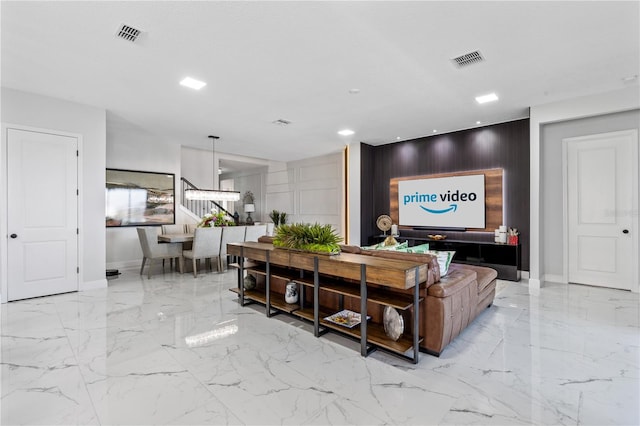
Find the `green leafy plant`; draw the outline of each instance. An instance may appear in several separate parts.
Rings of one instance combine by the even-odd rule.
[[[282,224],[277,228],[273,243],[277,247],[293,249],[312,252],[333,254],[340,253],[339,243],[343,240],[330,225],[293,223],[295,224]]]
[[[279,225],[280,221],[280,212],[277,210],[272,210],[272,212],[268,214],[270,218],[274,224],[274,227],[277,227]]]
[[[279,224],[281,225],[286,224],[287,217],[287,213],[283,212],[280,213]]]

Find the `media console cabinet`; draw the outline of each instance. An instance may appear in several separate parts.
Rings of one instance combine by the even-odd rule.
[[[230,290],[238,294],[241,305],[256,302],[264,305],[267,318],[282,311],[313,323],[314,335],[318,337],[329,331],[335,331],[360,340],[361,355],[366,356],[374,350],[382,349],[416,363],[419,359],[419,346],[422,339],[419,335],[420,302],[424,299],[419,295],[420,285],[427,282],[428,265],[415,262],[386,259],[357,254],[343,253],[336,255],[315,254],[276,248],[271,244],[255,242],[228,243],[227,254],[236,258],[238,262],[229,265],[238,269],[238,286]],[[392,306],[411,318],[411,324],[406,324],[412,333],[405,333],[396,341],[385,335],[383,324],[368,318],[368,304]],[[346,297],[348,302],[358,301],[362,322],[351,328],[324,319],[343,309]],[[286,304],[282,292],[275,292],[271,285],[277,280],[297,283],[300,293],[297,304]],[[265,279],[254,289],[245,289],[244,281],[245,271]],[[324,297],[337,298],[339,308],[331,310],[320,304]],[[403,290],[414,290],[403,293],[386,292],[380,285]],[[306,294],[305,289],[312,291],[312,296]],[[307,306],[310,300],[313,306]],[[406,355],[410,350],[413,355]]]
[[[428,243],[431,250],[439,250],[456,251],[452,262],[488,267],[496,270],[498,274],[497,278],[505,280],[518,281],[521,279],[521,244],[513,245],[479,241],[451,240],[447,239],[443,240],[437,240],[426,237],[408,237],[400,236],[395,238],[399,241],[408,241],[410,246]],[[379,242],[384,240],[388,235],[378,235],[372,238],[374,242]]]

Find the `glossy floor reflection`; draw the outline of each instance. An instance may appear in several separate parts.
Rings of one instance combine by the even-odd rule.
[[[422,353],[418,366],[379,351],[364,359],[359,355],[359,344],[334,334],[315,339],[310,326],[283,314],[268,320],[259,306],[240,308],[229,288],[234,285],[235,272],[192,275],[171,273],[142,278],[134,271],[125,271],[121,277],[110,281],[108,289],[46,297],[1,305],[1,425],[14,424],[504,424],[640,424],[639,317],[639,296],[628,292],[573,285],[546,284],[538,296],[530,296],[526,282],[501,284],[494,304],[445,350],[439,359]]]

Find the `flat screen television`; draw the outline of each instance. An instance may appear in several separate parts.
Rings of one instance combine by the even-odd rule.
[[[398,217],[399,225],[418,228],[448,229],[485,228],[485,175],[480,173],[475,175],[454,176],[404,180],[398,181]]]
[[[174,195],[175,181],[175,175],[170,173],[163,173],[115,169],[106,169],[106,227],[115,227],[137,226],[171,224],[175,223],[175,199]]]

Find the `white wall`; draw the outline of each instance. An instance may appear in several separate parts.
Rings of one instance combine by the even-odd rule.
[[[242,197],[239,202],[231,204],[233,210],[229,210],[231,213],[238,212],[241,221],[245,221],[247,216],[244,210],[243,196],[247,191],[251,191],[254,196],[255,211],[252,215],[254,222],[269,222],[269,216],[265,209],[265,182],[267,167],[260,167],[248,170],[241,172],[222,175],[226,179],[233,179],[234,183],[234,190],[239,191]]]
[[[181,170],[181,149],[179,144],[171,143],[134,125],[109,114],[107,126],[106,167],[142,171],[169,173],[175,174],[176,194],[176,222],[180,223],[179,216],[180,194],[179,194]],[[106,267],[116,269],[141,266],[142,252],[137,234],[136,227],[106,228]],[[104,228],[104,208],[101,213],[102,219],[102,225]],[[102,190],[104,195],[104,182]]]
[[[530,246],[530,274],[529,285],[531,290],[539,289],[546,274],[553,275],[558,271],[555,260],[547,266],[546,261],[551,261],[546,253],[558,249],[562,250],[562,245],[558,243],[555,233],[563,224],[558,224],[555,215],[549,216],[549,209],[559,208],[552,203],[557,201],[556,189],[563,180],[554,181],[546,178],[547,173],[561,174],[556,157],[549,160],[546,164],[544,146],[550,147],[551,141],[547,143],[544,139],[543,129],[546,125],[590,117],[604,116],[614,113],[640,109],[640,95],[637,84],[620,90],[537,106],[531,107],[530,116],[530,228],[531,235]],[[612,116],[602,118],[607,123]],[[599,127],[604,129],[609,126],[600,124]]]
[[[348,152],[348,183],[347,181],[349,210],[347,215],[348,227],[348,233],[346,243],[354,245],[360,245],[361,239],[361,143],[357,142],[349,145]]]
[[[82,136],[82,151],[80,155],[80,169],[82,174],[79,176],[80,192],[80,245],[82,252],[80,270],[80,290],[106,286],[105,269],[105,229],[104,225],[105,205],[105,180],[106,114],[104,109],[89,106],[2,87],[1,92],[1,100],[2,108],[0,120],[5,124],[18,125],[77,134]],[[6,242],[4,239],[0,248],[2,259],[6,258]],[[2,146],[6,147],[6,135],[2,134]],[[7,197],[3,182],[3,196]],[[3,270],[0,276],[4,277],[7,271]],[[2,282],[3,293],[6,288]],[[6,198],[2,204],[6,207]]]
[[[182,176],[198,188],[203,189],[218,189],[219,181],[217,173],[217,166],[219,159],[219,155],[214,156],[211,150],[205,150],[187,147],[181,147],[180,152],[180,164],[182,172]],[[214,161],[216,171],[214,174]]]
[[[336,229],[337,233],[344,237],[344,165],[342,152],[288,163],[275,163],[270,164],[266,179],[266,197],[265,208],[267,213],[273,210],[285,211],[288,215],[288,223],[296,222],[330,224]]]
[[[542,240],[544,241],[543,260],[545,266],[544,275],[546,281],[552,281],[563,282],[562,278],[568,273],[564,269],[563,244],[560,244],[565,231],[563,225],[563,187],[557,183],[563,181],[562,148],[562,140],[566,138],[631,129],[638,129],[640,122],[640,110],[622,112],[574,120],[545,124],[541,129],[541,143],[540,150],[541,160],[544,165],[544,172],[541,177],[542,189],[542,221],[544,225],[542,232]]]
[[[250,190],[255,194],[256,214],[251,216],[257,221],[270,222],[269,213],[274,210],[287,213],[287,223],[300,222],[330,224],[344,237],[344,210],[345,206],[343,153],[336,153],[287,163],[270,161],[267,167],[253,169],[243,172],[223,176],[227,178],[234,178],[235,188],[243,194],[246,190]],[[242,221],[246,217],[240,204],[237,209],[241,216]]]

